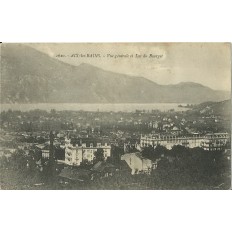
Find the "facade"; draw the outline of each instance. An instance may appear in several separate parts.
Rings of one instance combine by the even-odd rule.
[[[40,144],[42,145],[38,144],[35,146],[35,147],[40,150],[41,150],[42,154],[42,158],[45,159],[49,159],[49,145],[47,144]]]
[[[215,133],[213,134],[207,134],[202,142],[201,146],[202,146],[204,150],[212,151],[223,150],[230,142],[230,138],[228,133]]]
[[[49,159],[50,155],[50,145],[48,144],[38,144],[34,146],[36,147],[35,148],[40,150],[42,155],[42,158],[45,159]],[[54,147],[53,145],[54,151],[53,150],[55,159],[60,160],[64,160],[64,148],[63,148],[57,144]]]
[[[121,160],[123,160],[127,163],[131,170],[131,174],[133,175],[136,174],[145,173],[150,174],[153,168],[153,164],[151,160],[144,158],[143,158],[139,152],[135,152],[137,153],[129,153],[122,155]]]
[[[171,149],[175,145],[180,145],[191,148],[197,147],[201,147],[205,150],[220,150],[224,149],[226,145],[230,142],[230,137],[228,133],[215,133],[211,134],[201,135],[197,134],[189,136],[172,136],[174,135],[167,136],[163,136],[159,134],[151,135],[141,135],[140,144],[141,148],[151,146],[156,147],[157,145],[161,145],[166,147],[167,149]]]
[[[93,141],[86,139],[80,139],[72,144],[70,139],[66,139],[65,142],[65,163],[69,165],[79,166],[82,162],[86,161],[92,163],[94,159],[94,154],[99,148],[103,149],[104,153],[104,158],[105,160],[109,157],[111,156],[111,146],[109,143],[97,141]]]
[[[42,158],[47,159],[49,159],[49,149],[43,149],[42,152]]]

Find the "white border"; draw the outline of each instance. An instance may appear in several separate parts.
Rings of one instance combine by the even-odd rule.
[[[232,38],[231,27],[231,5],[229,0],[212,1],[192,0],[188,1],[182,0],[139,0],[130,1],[126,0],[109,1],[107,0],[82,0],[51,1],[43,0],[37,1],[23,0],[19,1],[15,0],[8,0],[1,4],[1,22],[0,37],[2,42],[127,42],[222,42],[230,42]]]
[[[199,0],[189,1],[183,0],[169,1],[165,0],[159,1],[127,1],[123,0],[111,1],[104,0],[92,1],[88,0],[82,1],[32,1],[26,0],[16,1],[8,0],[0,4],[1,9],[0,20],[1,18],[0,38],[1,42],[228,42],[232,41],[231,30],[232,16],[231,12],[230,1],[205,1]],[[167,231],[224,231],[230,228],[231,220],[231,208],[232,204],[230,191],[0,191],[0,214],[2,231],[68,231],[72,230],[89,231],[146,231],[150,230]]]

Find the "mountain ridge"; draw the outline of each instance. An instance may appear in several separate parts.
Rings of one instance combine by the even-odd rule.
[[[75,66],[56,59],[31,47],[20,44],[2,44],[1,49],[1,71],[2,75],[1,82],[1,102],[4,103],[155,103],[159,102],[188,103],[200,103],[204,101],[220,101],[228,99],[229,93],[222,91],[209,88],[198,83],[190,82],[183,82],[173,85],[162,85],[140,76],[134,76],[108,71],[98,67],[85,63]]]

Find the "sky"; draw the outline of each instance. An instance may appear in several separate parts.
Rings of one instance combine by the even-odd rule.
[[[180,82],[194,82],[202,84],[216,90],[225,90],[230,91],[231,87],[231,48],[229,43],[83,43],[37,43],[28,45],[49,55],[54,58],[70,64],[78,66],[82,63],[86,63],[111,71],[136,76],[141,76],[160,84],[176,84]]]

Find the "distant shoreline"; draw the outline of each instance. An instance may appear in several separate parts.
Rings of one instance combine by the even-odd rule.
[[[59,111],[65,110],[66,111],[90,111],[113,112],[134,112],[137,110],[146,111],[159,110],[165,112],[172,110],[177,111],[184,111],[189,109],[184,107],[179,107],[180,103],[112,103],[114,104],[108,103],[35,103],[33,104],[29,103],[21,104],[17,104],[13,103],[15,104],[1,104],[1,111],[14,110],[28,111],[32,110],[36,110],[36,109],[49,111],[52,109]],[[181,103],[181,105],[186,105],[189,103]]]

